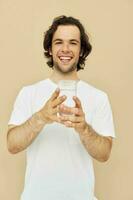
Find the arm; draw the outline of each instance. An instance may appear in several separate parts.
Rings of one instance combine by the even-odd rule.
[[[45,125],[47,123],[43,120],[41,120],[39,111],[38,113],[36,113],[29,119],[24,123],[18,126],[14,125],[9,125],[8,131],[7,134],[7,145],[9,152],[13,153],[14,154],[19,152],[27,148],[33,141]]]
[[[90,125],[86,124],[86,128],[84,129],[85,130],[79,133],[80,138],[86,149],[91,156],[97,160],[102,162],[107,161],[110,155],[111,150],[112,146],[112,139],[113,138],[109,137],[102,136],[97,133],[96,132]]]
[[[74,100],[76,104],[76,106],[75,108],[71,108],[63,106],[59,106],[62,111],[62,113],[73,114],[75,115],[61,116],[60,115],[60,119],[62,123],[68,127],[73,127],[79,134],[80,138],[88,153],[94,158],[99,161],[103,162],[108,160],[111,151],[112,145],[112,138],[110,137],[106,137],[99,134],[88,124],[86,123],[85,119],[85,115],[82,108],[80,100],[76,97],[74,97]]]
[[[52,95],[50,99],[49,99],[41,110],[33,115],[32,117],[22,124],[18,126],[12,125],[10,125],[8,130],[7,137],[7,142],[8,150],[12,153],[17,153],[27,148],[34,140],[46,124],[48,124],[54,122],[54,121],[58,122],[58,120],[57,113],[59,108],[58,105],[59,105],[67,98],[63,96],[58,98],[60,90],[56,90]]]

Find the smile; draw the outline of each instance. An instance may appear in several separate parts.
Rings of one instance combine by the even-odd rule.
[[[72,57],[68,56],[60,56],[59,58],[61,62],[65,63],[69,63],[71,61]]]

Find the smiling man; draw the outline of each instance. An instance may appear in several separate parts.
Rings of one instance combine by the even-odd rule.
[[[77,65],[79,59],[81,42],[80,41],[80,32],[78,28],[78,27],[71,25],[60,25],[54,35],[52,41],[52,48],[50,54],[51,55],[53,56],[54,63],[54,67],[57,71],[62,72],[70,73],[71,72],[76,71]]]
[[[52,73],[50,77],[37,83],[22,88],[15,102],[13,111],[9,123],[9,127],[7,135],[7,143],[9,151],[14,154],[22,151],[26,149],[27,155],[27,164],[24,189],[21,196],[21,200],[94,200],[94,174],[92,158],[101,162],[108,161],[111,150],[114,136],[115,137],[112,114],[110,104],[106,93],[92,86],[78,77],[78,71],[84,69],[86,56],[88,56],[92,48],[83,26],[78,19],[72,17],[60,16],[54,20],[48,31],[45,34],[43,43],[48,66],[52,68]],[[77,95],[73,97],[75,107],[69,107],[65,105],[66,95],[60,95],[60,90],[58,84],[60,80],[73,80],[77,82]]]

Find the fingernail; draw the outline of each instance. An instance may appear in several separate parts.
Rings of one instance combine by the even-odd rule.
[[[64,99],[67,97],[64,95],[61,97]]]
[[[62,120],[58,118],[58,122],[60,123],[61,121]]]
[[[76,114],[78,114],[78,107],[76,110]]]

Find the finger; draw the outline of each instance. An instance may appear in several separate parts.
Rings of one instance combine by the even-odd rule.
[[[56,116],[56,115],[52,117],[52,119],[55,123],[56,122],[60,123],[61,121],[58,116]]]
[[[75,107],[80,108],[82,108],[81,102],[79,98],[76,96],[74,96],[73,99],[75,102]]]
[[[59,106],[58,106],[52,109],[52,113],[53,115],[59,113],[60,117],[63,113],[60,112]]]
[[[73,127],[73,126],[72,122],[68,121],[67,121],[63,123],[65,126],[69,127]]]
[[[54,100],[53,99],[52,106],[53,107],[55,107],[59,105],[65,101],[67,97],[64,95],[60,97]]]
[[[63,124],[67,127],[72,128],[76,128],[79,123],[74,123],[70,121],[66,121],[61,124]]]
[[[57,114],[59,111],[59,107],[57,105],[57,107],[53,109],[52,114]]]
[[[68,114],[72,115],[70,114],[80,115],[81,113],[82,112],[78,110],[80,109],[73,107],[69,107],[62,104],[59,106],[59,108],[61,113]]]
[[[52,100],[50,101],[52,101],[58,97],[60,92],[60,90],[61,89],[57,88],[52,95],[50,99]]]
[[[78,109],[76,113],[74,114],[77,116],[84,116],[83,110],[82,109]]]
[[[83,123],[82,122],[80,123],[75,123],[68,121],[63,122],[64,125],[70,128],[75,128],[75,130],[78,129],[82,129],[83,127]]]
[[[59,115],[59,119],[62,121],[70,121],[74,123],[78,123],[83,121],[85,119],[82,117],[78,117],[74,115],[70,115],[66,116],[61,115],[60,117]]]

